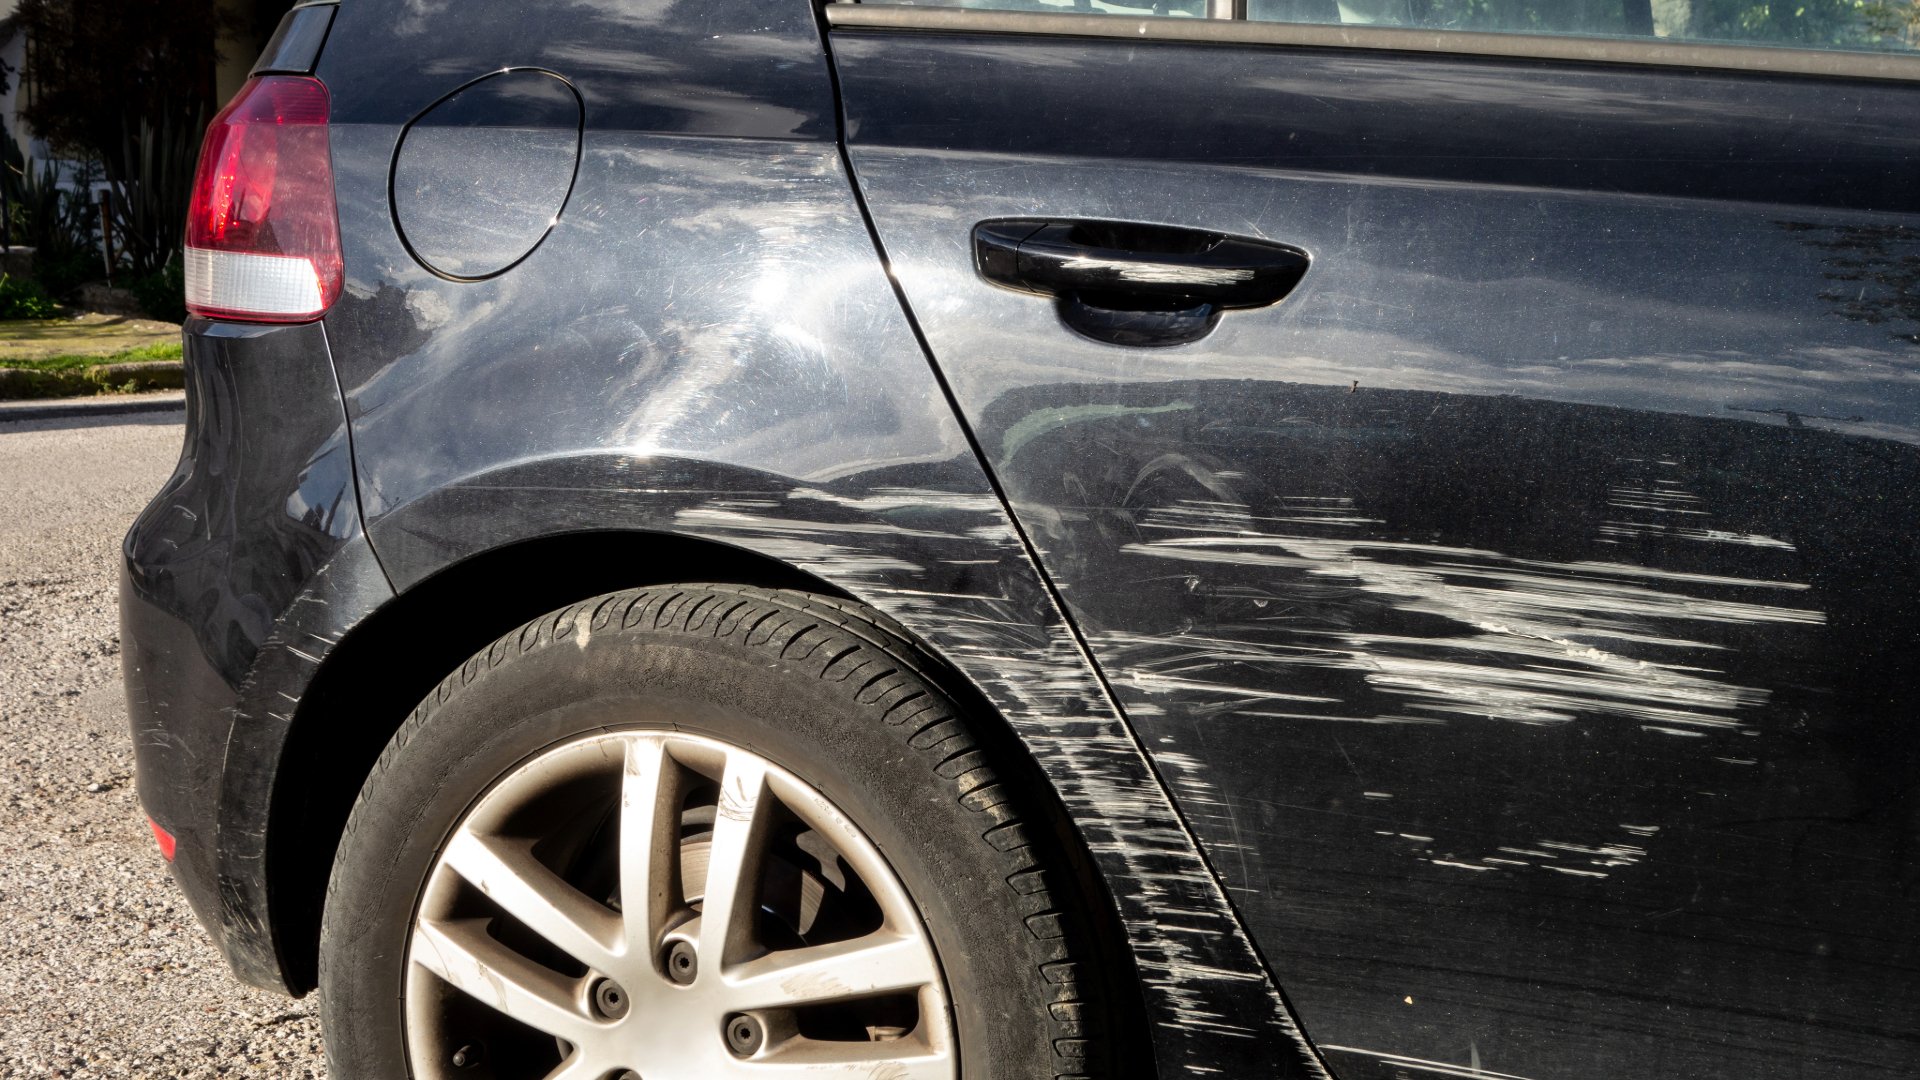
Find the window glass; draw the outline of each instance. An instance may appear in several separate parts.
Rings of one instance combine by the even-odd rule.
[[[1247,0],[1248,18],[1263,21],[1362,25],[1469,31],[1638,37],[1679,41],[1772,45],[1793,47],[1910,51],[1920,44],[1920,0]]]
[[[1021,11],[1049,13],[1111,14],[1140,17],[1150,16],[1206,17],[1208,0],[1132,0],[1128,2],[1110,2],[1106,0],[887,0],[887,2],[922,6]]]

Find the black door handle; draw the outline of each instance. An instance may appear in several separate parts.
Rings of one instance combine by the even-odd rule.
[[[1298,283],[1311,261],[1303,250],[1272,242],[1199,230],[1125,222],[1006,219],[980,223],[974,230],[976,265],[983,278],[1007,288],[1056,298],[1063,320],[1075,330],[1100,340],[1129,345],[1176,345],[1200,339],[1214,327],[1222,310],[1268,306],[1284,298]]]

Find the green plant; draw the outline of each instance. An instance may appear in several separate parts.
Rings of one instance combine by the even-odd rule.
[[[201,114],[185,121],[166,115],[158,125],[141,118],[136,129],[130,120],[119,147],[119,156],[108,163],[115,248],[132,275],[144,278],[163,273],[168,265],[177,265],[205,115]]]
[[[48,318],[57,314],[57,306],[40,283],[31,279],[17,279],[5,274],[0,274],[0,320]]]
[[[1869,29],[1887,42],[1903,44],[1909,48],[1920,47],[1920,0],[1880,0],[1860,5]]]
[[[200,135],[215,103],[216,42],[223,31],[238,28],[243,20],[219,0],[146,0],[140,3],[93,0],[21,0],[9,20],[26,42],[21,117],[62,157],[97,162],[110,189],[109,214],[115,272],[142,278],[164,267],[179,249]],[[76,201],[86,204],[90,222],[97,215],[87,183],[75,183]],[[51,261],[70,277],[79,261],[56,255]],[[97,224],[86,235],[99,236]]]
[[[150,317],[170,322],[183,322],[187,316],[184,293],[184,280],[181,261],[177,256],[152,273],[133,281],[130,287],[139,305]]]
[[[149,0],[135,4],[119,0],[20,0],[11,19],[28,44],[23,71],[22,117],[63,156],[111,159],[132,125],[171,116],[182,123],[207,114],[215,99],[214,71],[219,58],[216,41],[236,20],[218,0]]]
[[[81,283],[99,276],[102,268],[97,245],[97,209],[86,195],[98,174],[98,166],[83,162],[63,184],[59,166],[52,162],[37,162],[24,156],[12,138],[0,130],[0,185],[4,185],[9,215],[8,224],[12,242],[35,247],[35,276],[52,296],[62,296]]]

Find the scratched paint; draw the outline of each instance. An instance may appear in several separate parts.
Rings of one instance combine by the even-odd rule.
[[[1269,602],[1285,607],[1332,588],[1349,596],[1380,597],[1394,611],[1443,619],[1450,632],[1419,635],[1356,632],[1297,625],[1239,627],[1227,657],[1209,657],[1209,640],[1101,636],[1109,646],[1150,651],[1154,658],[1122,661],[1129,680],[1142,690],[1204,690],[1206,670],[1225,664],[1265,666],[1276,686],[1289,682],[1289,667],[1321,667],[1356,671],[1391,701],[1389,711],[1353,717],[1365,722],[1397,722],[1408,717],[1464,715],[1531,723],[1566,722],[1584,714],[1702,728],[1738,727],[1740,713],[1766,703],[1767,690],[1731,684],[1697,663],[1662,662],[1651,656],[1721,648],[1685,635],[1690,623],[1822,625],[1823,611],[1759,601],[1807,591],[1806,584],[1669,572],[1622,564],[1513,559],[1491,551],[1283,531],[1299,519],[1260,517],[1243,505],[1185,503],[1145,513],[1139,527],[1150,538],[1120,551],[1173,562],[1292,572],[1268,574]],[[1291,705],[1290,719],[1311,715],[1300,706],[1336,699],[1253,689],[1229,680],[1225,694]]]
[[[1380,1069],[1375,1075],[1407,1075],[1454,1077],[1466,1080],[1530,1080],[1530,1078],[1481,1068],[1476,1062],[1460,1064],[1418,1058],[1388,1052],[1335,1045],[1329,1045],[1322,1048],[1331,1055],[1350,1055]]]
[[[839,48],[855,170],[905,296],[1024,528],[1302,1021],[1340,1075],[1367,1079],[1490,1072],[1557,1080],[1647,1075],[1840,1079],[1909,1075],[1920,1033],[1912,859],[1916,615],[1920,415],[1911,307],[1897,302],[1914,245],[1909,94],[1871,106],[1779,81],[1298,55],[1210,46],[1143,53],[1126,42],[855,35]],[[972,221],[1031,214],[1155,222],[1265,237],[1313,252],[1313,269],[1280,305],[1227,313],[1206,340],[1179,349],[1122,351],[1075,335],[1049,306],[980,281],[965,241]],[[1871,199],[1827,175],[1832,160],[1887,162]],[[1809,154],[1809,136],[1846,144],[1834,155]],[[922,77],[945,63],[970,73],[952,82]]]
[[[352,421],[361,497],[382,563],[402,590],[460,559],[522,539],[585,528],[666,531],[723,541],[816,574],[897,619],[975,682],[1033,748],[1110,881],[1144,982],[1156,1053],[1170,1070],[1192,1063],[1248,1074],[1301,1074],[1291,1060],[1314,1061],[1170,802],[1030,561],[896,305],[832,142],[673,138],[595,125],[591,106],[578,179],[563,218],[532,258],[570,267],[562,277],[509,273],[489,282],[457,286],[425,273],[393,238],[383,199],[392,142],[378,126],[336,125],[335,183],[367,197],[341,200],[349,282],[329,326]],[[503,386],[544,400],[502,410]],[[421,431],[446,433],[423,446]]]
[[[1301,1040],[1279,1008],[1255,1017],[1223,1012],[1211,984],[1237,984],[1264,996],[1259,967],[1229,966],[1220,954],[1235,938],[1226,912],[1195,907],[1191,890],[1210,888],[1211,876],[1193,857],[1192,841],[1171,811],[1062,621],[1037,615],[1050,607],[1029,576],[1004,571],[1028,566],[1022,546],[992,495],[880,486],[856,496],[800,487],[780,499],[710,499],[676,514],[676,528],[752,547],[831,578],[933,642],[946,658],[977,681],[1026,739],[1076,819],[1091,852],[1127,890],[1120,901],[1143,982],[1165,1001],[1164,1024],[1188,1037]],[[936,585],[954,564],[1001,566],[998,588],[986,591]],[[967,559],[943,558],[943,549],[975,556]],[[937,529],[911,523],[931,520],[942,522]]]
[[[1819,815],[1826,800],[1858,797],[1822,778],[1796,790],[1758,770],[1825,760],[1803,727],[1841,692],[1822,665],[1838,629],[1859,624],[1865,591],[1839,592],[1823,561],[1835,550],[1897,552],[1898,544],[1808,531],[1820,514],[1787,488],[1758,488],[1736,462],[1770,459],[1788,477],[1848,448],[1811,442],[1787,449],[1761,427],[1722,427],[1728,440],[1702,459],[1702,435],[1680,422],[1634,449],[1578,440],[1590,418],[1526,404],[1573,446],[1533,456],[1474,457],[1462,433],[1489,430],[1495,408],[1436,396],[1286,387],[1263,399],[1189,383],[1113,394],[1104,414],[1084,410],[1022,444],[1014,494],[1119,697],[1241,911],[1249,912],[1309,1030],[1350,1033],[1335,1045],[1392,1048],[1328,1056],[1352,1076],[1449,1075],[1449,1058],[1424,1051],[1449,1023],[1479,1024],[1510,978],[1572,979],[1595,1015],[1631,1016],[1632,992],[1596,965],[1623,964],[1697,1026],[1749,1024],[1685,990],[1680,968],[1718,962],[1697,910],[1730,920],[1758,887],[1807,926],[1806,903],[1777,891],[1794,875],[1746,833],[1735,805]],[[1874,861],[1857,900],[1873,930],[1824,919],[1801,931],[1868,971],[1871,939],[1902,924],[1898,869],[1863,836],[1835,847]],[[1889,1006],[1869,996],[1873,975],[1821,985],[1883,1019]],[[1722,866],[1744,890],[1699,892],[1688,867]],[[1514,491],[1530,491],[1540,510],[1515,531],[1499,509]],[[1865,493],[1831,511],[1846,528],[1874,528]],[[1740,971],[1765,971],[1777,953],[1734,951]],[[1633,951],[1639,935],[1658,935],[1664,956]],[[1422,992],[1383,995],[1406,979]],[[1577,1040],[1600,1055],[1600,1034]]]

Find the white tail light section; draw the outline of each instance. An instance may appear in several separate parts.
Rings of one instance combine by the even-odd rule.
[[[184,268],[187,306],[196,315],[248,321],[297,322],[319,318],[339,295],[344,277],[328,141],[329,94],[317,79],[290,76],[254,77],[213,121],[203,142],[188,219]]]
[[[186,303],[198,313],[243,312],[262,317],[311,318],[327,307],[317,272],[309,259],[304,258],[188,248],[185,256]]]

